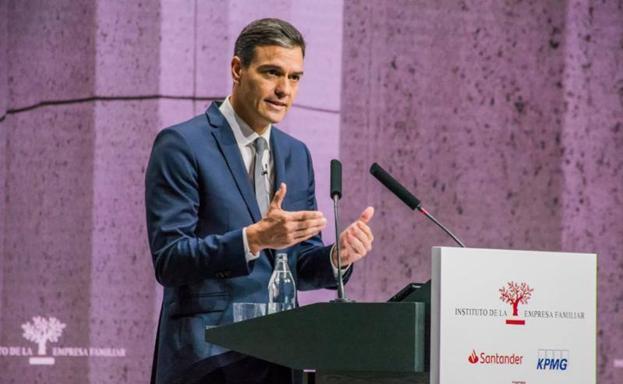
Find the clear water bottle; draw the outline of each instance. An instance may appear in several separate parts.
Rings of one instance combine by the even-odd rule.
[[[268,312],[271,313],[292,309],[296,307],[296,287],[294,279],[289,267],[286,253],[278,253],[277,256],[273,272],[270,279],[268,287],[269,297]]]

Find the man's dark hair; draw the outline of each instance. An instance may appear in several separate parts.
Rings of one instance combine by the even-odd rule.
[[[305,52],[305,42],[302,35],[294,26],[287,22],[276,18],[264,18],[252,22],[243,29],[236,41],[234,49],[234,55],[239,57],[243,67],[248,67],[253,59],[255,51],[255,47],[260,46],[276,45],[287,48],[291,48],[300,47],[304,58]]]

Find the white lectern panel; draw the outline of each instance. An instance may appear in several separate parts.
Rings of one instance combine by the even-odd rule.
[[[545,384],[568,383],[592,384],[596,382],[596,293],[597,255],[593,254],[436,247],[432,251],[431,344],[431,383],[438,384],[469,383]]]

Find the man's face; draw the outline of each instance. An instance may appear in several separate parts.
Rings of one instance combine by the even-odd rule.
[[[256,47],[252,61],[247,68],[242,66],[238,57],[234,57],[232,61],[232,74],[234,78],[234,86],[232,94],[232,104],[237,114],[255,131],[261,133],[269,124],[280,122],[285,116],[296,96],[299,82],[303,74],[303,55],[300,47],[286,48],[274,45]]]

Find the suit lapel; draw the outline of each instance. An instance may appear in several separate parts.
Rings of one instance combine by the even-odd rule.
[[[225,159],[229,169],[235,180],[239,191],[243,198],[252,217],[254,222],[260,221],[261,215],[253,189],[249,181],[239,149],[233,133],[226,120],[220,112],[217,103],[212,103],[206,113],[210,124],[217,129],[212,129],[212,133]]]

